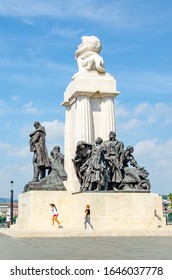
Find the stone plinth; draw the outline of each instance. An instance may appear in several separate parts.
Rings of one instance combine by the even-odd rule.
[[[59,219],[65,230],[72,231],[79,231],[84,230],[84,217],[85,205],[89,203],[91,210],[91,220],[96,232],[112,232],[121,231],[125,232],[132,231],[155,230],[161,227],[165,227],[165,219],[162,213],[162,199],[159,195],[152,193],[106,193],[102,192],[94,193],[91,192],[71,194],[70,192],[60,191],[29,191],[31,192],[24,193],[19,196],[19,214],[16,225],[17,229],[32,231],[40,230],[41,231],[51,231],[57,228],[58,231],[58,225],[51,226],[51,210],[50,203],[54,203],[57,207],[59,211]]]
[[[65,186],[69,191],[76,192],[80,189],[79,183],[76,177],[72,161],[71,160],[75,155],[76,146],[78,141],[82,140],[88,143],[92,144],[99,135],[103,140],[107,140],[110,131],[115,131],[115,120],[114,99],[119,93],[116,89],[116,80],[108,73],[101,74],[96,71],[87,72],[87,70],[86,72],[78,73],[74,76],[72,81],[67,88],[64,94],[64,102],[61,104],[66,107],[65,132],[64,155],[65,153],[65,169],[68,175],[68,182],[66,182]]]

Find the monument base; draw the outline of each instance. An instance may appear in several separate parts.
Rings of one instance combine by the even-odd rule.
[[[166,226],[166,222],[162,212],[162,199],[159,195],[152,193],[118,193],[98,192],[72,193],[64,191],[30,191],[19,195],[19,215],[15,227],[18,229],[32,231],[52,231],[52,228],[57,228],[57,225],[52,226],[51,219],[51,210],[50,203],[54,203],[57,207],[59,212],[59,216],[58,218],[64,230],[71,231],[80,231],[84,229],[84,217],[86,204],[90,204],[91,214],[91,222],[96,232],[107,231],[113,232],[120,231],[126,232],[131,231],[146,231],[155,230]]]

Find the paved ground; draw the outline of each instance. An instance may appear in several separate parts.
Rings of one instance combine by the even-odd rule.
[[[50,237],[16,238],[0,233],[0,260],[59,260],[57,259],[64,260],[103,260],[103,259],[110,260],[130,260],[134,259],[141,260],[172,260],[172,237],[137,237],[139,236],[131,237],[111,237],[96,237],[98,236],[90,237]]]

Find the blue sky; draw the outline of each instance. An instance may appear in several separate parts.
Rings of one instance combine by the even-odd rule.
[[[33,129],[33,121],[39,121],[45,126],[47,133],[47,144],[49,152],[57,144],[63,149],[65,110],[61,105],[63,101],[64,92],[72,77],[78,70],[74,55],[83,35],[93,35],[99,38],[103,47],[101,54],[104,60],[106,71],[112,75],[117,81],[117,89],[121,93],[115,100],[116,123],[117,129],[117,138],[124,142],[125,147],[132,144],[135,148],[134,155],[139,165],[144,166],[149,172],[153,192],[161,194],[167,194],[172,191],[172,50],[172,1],[154,0],[87,0],[83,1],[77,0],[36,0],[0,0],[0,7],[0,197],[10,197],[10,181],[13,180],[15,197],[23,191],[24,186],[32,177],[32,154],[29,150],[29,134]]]

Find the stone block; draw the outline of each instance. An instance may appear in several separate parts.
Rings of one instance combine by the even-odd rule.
[[[165,219],[162,212],[162,199],[159,195],[152,193],[130,193],[96,192],[74,193],[62,191],[31,191],[19,195],[19,214],[16,225],[17,229],[30,230],[50,231],[58,229],[57,225],[51,226],[51,208],[49,204],[53,203],[57,206],[59,213],[59,219],[65,230],[70,230],[79,231],[84,229],[84,213],[86,204],[90,204],[91,214],[91,221],[96,231],[115,231],[126,231],[154,230],[160,227],[165,227]]]

